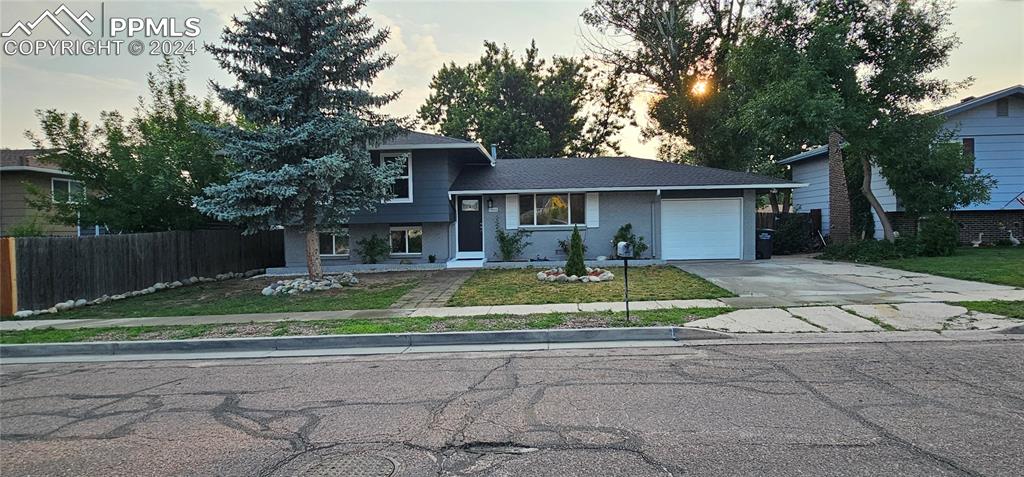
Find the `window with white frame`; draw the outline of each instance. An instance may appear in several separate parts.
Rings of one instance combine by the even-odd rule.
[[[81,182],[72,180],[65,179],[51,178],[51,196],[54,203],[76,203],[85,192],[84,186]]]
[[[519,223],[523,226],[564,226],[576,224],[586,224],[586,195],[582,193],[556,193],[552,194],[520,194],[519,199]]]
[[[412,164],[412,157],[410,153],[380,153],[379,157],[374,160],[374,164],[379,167],[382,163],[386,164],[395,162],[405,157],[405,166],[404,170],[400,172],[392,186],[392,192],[394,196],[388,203],[411,203],[413,199]]]
[[[422,254],[423,247],[422,238],[422,227],[418,226],[391,226],[390,232],[391,255],[401,256],[404,255],[417,255]]]
[[[347,228],[342,228],[333,232],[319,233],[319,246],[321,256],[338,256],[345,257],[349,256],[349,233]]]

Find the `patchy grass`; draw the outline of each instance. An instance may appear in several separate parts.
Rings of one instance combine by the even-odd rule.
[[[264,287],[281,278],[268,277],[245,280],[238,279],[207,283],[159,291],[154,293],[67,311],[54,315],[37,315],[29,319],[101,319],[169,316],[221,315],[226,314],[296,312],[366,309],[386,309],[416,285],[422,275],[412,272],[389,273],[367,274],[360,276],[360,284],[353,287],[283,296],[263,296],[260,292]]]
[[[589,283],[538,282],[536,275],[541,269],[537,268],[517,269],[487,269],[478,271],[460,287],[448,302],[449,306],[501,305],[522,304],[575,303],[621,301],[623,297],[623,270],[620,266],[609,269],[615,274],[615,279],[609,282]],[[706,299],[733,296],[729,292],[701,278],[670,266],[651,266],[630,268],[630,299],[636,301],[682,299]]]
[[[955,255],[947,257],[921,257],[881,261],[876,264],[882,266],[961,279],[1020,287],[1024,287],[1024,247],[995,247],[991,248],[959,248]]]
[[[995,314],[1011,318],[1024,319],[1024,301],[1011,301],[991,300],[989,301],[973,301],[959,302],[958,305],[963,306],[973,311]]]
[[[174,340],[205,338],[318,335],[423,332],[484,331],[527,329],[556,329],[659,326],[681,325],[693,320],[711,317],[733,310],[729,308],[689,308],[638,311],[631,313],[633,319],[626,321],[624,313],[558,313],[527,315],[491,315],[460,317],[400,317],[384,319],[359,319],[228,324],[88,328],[74,329],[45,329],[0,332],[0,344],[50,343],[96,341]]]

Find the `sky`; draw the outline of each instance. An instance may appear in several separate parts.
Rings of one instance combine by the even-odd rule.
[[[379,27],[388,27],[392,34],[386,50],[397,55],[396,66],[380,75],[373,88],[383,91],[402,90],[401,98],[387,107],[387,113],[412,116],[428,95],[431,76],[446,62],[463,64],[480,57],[484,40],[505,44],[515,51],[523,51],[534,39],[543,56],[586,54],[585,33],[590,31],[579,18],[589,1],[419,1],[369,0],[366,12]],[[160,60],[159,56],[138,55],[90,56],[12,55],[0,51],[0,146],[12,148],[31,147],[23,132],[39,129],[34,110],[54,109],[79,113],[95,123],[101,111],[117,110],[129,116],[146,90],[145,76]],[[972,76],[975,82],[956,96],[980,95],[1024,82],[1024,0],[958,0],[951,16],[952,28],[962,43],[936,77],[959,81]],[[227,20],[234,14],[241,14],[253,1],[239,0],[103,1],[102,11],[109,17],[195,18],[200,19],[199,43],[216,41]],[[101,1],[33,1],[1,0],[0,5],[0,30],[6,31],[18,21],[33,21],[45,9],[55,9],[65,2],[73,12],[101,12]],[[189,89],[198,96],[208,94],[208,81],[231,82],[231,78],[218,69],[211,56],[201,49],[190,58]],[[620,135],[625,154],[655,158],[658,143],[642,140],[639,129],[631,127]],[[51,24],[42,24],[31,38],[66,38]],[[645,123],[644,99],[633,101],[641,124]]]

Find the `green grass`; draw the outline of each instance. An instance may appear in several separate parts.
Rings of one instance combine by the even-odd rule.
[[[207,283],[161,291],[154,293],[62,312],[57,315],[36,315],[32,319],[99,319],[237,314],[372,309],[382,309],[387,308],[416,285],[418,280],[408,279],[364,285],[341,289],[282,296],[264,296],[260,294],[262,288],[274,279],[252,281],[234,280]]]
[[[689,321],[715,316],[732,310],[728,308],[688,308],[638,311],[631,313],[633,319],[626,321],[624,313],[554,313],[519,316],[511,315],[489,315],[462,317],[400,317],[384,319],[359,319],[229,324],[87,328],[75,329],[44,329],[0,332],[0,344],[48,343],[94,341],[125,341],[163,339],[178,340],[199,338],[315,335],[337,335],[383,333],[477,331],[598,327],[633,327],[682,325]]]
[[[1020,287],[1024,287],[1024,248],[997,247],[993,248],[959,248],[955,255],[947,257],[922,257],[881,261],[877,265],[922,273],[926,273],[959,279],[976,281]]]
[[[968,308],[969,310],[1000,315],[1011,318],[1024,319],[1024,301],[1010,301],[992,300],[990,301],[969,301],[956,303],[959,305]]]
[[[493,269],[479,270],[459,288],[448,302],[449,306],[503,305],[518,304],[577,303],[619,301],[623,299],[623,268],[614,266],[611,270],[615,275],[615,279],[609,282],[591,283],[574,283],[542,282],[535,277],[540,268],[516,269]],[[630,268],[630,299],[636,301],[682,299],[705,299],[732,296],[729,292],[703,279],[671,266],[651,266]]]

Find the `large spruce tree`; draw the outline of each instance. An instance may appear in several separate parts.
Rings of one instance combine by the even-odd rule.
[[[201,212],[243,226],[247,232],[281,226],[300,229],[304,233],[308,272],[313,279],[322,277],[318,232],[344,223],[356,211],[369,211],[391,196],[391,185],[405,161],[378,166],[373,165],[368,148],[399,132],[397,122],[377,110],[395,99],[398,93],[376,94],[368,89],[377,75],[394,63],[394,57],[380,51],[389,37],[388,29],[375,30],[371,20],[360,12],[366,3],[362,0],[266,0],[259,2],[241,18],[235,16],[222,33],[223,44],[206,46],[221,66],[238,80],[234,87],[211,83],[216,94],[242,117],[238,124],[208,129],[211,136],[223,144],[222,153],[236,161],[241,169],[225,184],[208,187],[196,203]]]

